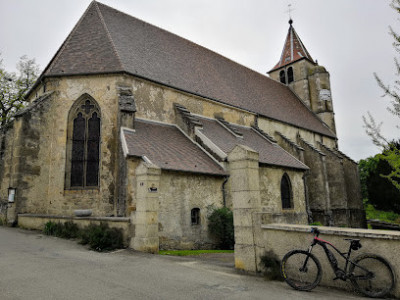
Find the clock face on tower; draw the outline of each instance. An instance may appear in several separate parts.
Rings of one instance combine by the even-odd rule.
[[[330,90],[326,89],[323,89],[319,91],[319,99],[323,101],[327,101],[331,100],[331,94]]]

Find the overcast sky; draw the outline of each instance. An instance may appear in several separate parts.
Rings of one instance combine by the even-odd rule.
[[[380,151],[370,140],[363,127],[362,116],[370,111],[377,121],[383,121],[383,133],[389,138],[399,138],[399,131],[396,127],[400,121],[386,110],[391,99],[381,97],[383,93],[377,85],[372,72],[377,72],[385,82],[392,83],[395,78],[394,58],[396,54],[392,47],[392,39],[388,33],[390,25],[399,32],[399,17],[389,5],[390,1],[384,0],[211,0],[100,0],[105,4],[193,41],[252,69],[264,74],[278,62],[288,28],[288,3],[292,4],[293,25],[311,55],[321,65],[325,66],[330,74],[333,103],[340,149],[356,161],[374,155]],[[0,50],[3,60],[3,66],[10,71],[15,71],[15,65],[21,56],[25,54],[31,58],[35,58],[41,69],[45,68],[90,3],[90,0],[0,0]]]

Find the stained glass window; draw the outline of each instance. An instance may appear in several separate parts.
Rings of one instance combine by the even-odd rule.
[[[67,166],[67,187],[76,188],[97,187],[99,183],[100,144],[100,132],[101,124],[100,111],[97,105],[93,99],[86,97],[82,98],[76,102],[71,109],[69,119],[72,124],[69,127],[70,162],[70,166]]]

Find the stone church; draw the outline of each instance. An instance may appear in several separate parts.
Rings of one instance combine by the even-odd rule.
[[[329,73],[313,59],[298,36],[291,21],[281,56],[277,64],[268,72],[269,76],[263,75],[192,42],[93,0],[27,96],[29,105],[17,114],[3,139],[5,149],[0,162],[0,198],[8,201],[7,222],[21,222],[22,218],[106,220],[115,221],[119,219],[129,223],[127,233],[131,247],[141,249],[208,247],[211,242],[207,232],[207,216],[213,208],[226,206],[234,210],[234,225],[251,223],[252,213],[259,214],[263,223],[307,224],[315,221],[330,226],[364,227],[365,219],[361,196],[357,164],[338,149],[329,77]],[[80,210],[91,211],[87,217],[74,216]]]

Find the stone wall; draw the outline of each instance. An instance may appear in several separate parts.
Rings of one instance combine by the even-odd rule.
[[[16,213],[36,213],[56,215],[72,215],[74,209],[91,208],[95,216],[109,216],[114,214],[115,192],[116,186],[115,175],[117,171],[118,135],[117,121],[118,111],[118,94],[117,89],[119,78],[115,76],[91,76],[85,77],[61,78],[53,81],[49,87],[50,91],[39,98],[31,100],[31,107],[17,117],[10,132],[13,136],[7,145],[8,149],[5,159],[4,176],[11,179],[7,181],[2,179],[1,196],[6,195],[9,186],[17,188],[16,201]],[[100,171],[100,184],[98,189],[65,189],[65,181],[66,151],[68,112],[73,103],[84,94],[88,94],[96,100],[101,110],[101,126],[102,140],[100,154],[101,158]]]
[[[371,253],[379,255],[385,258],[391,265],[395,272],[396,277],[399,278],[400,274],[400,257],[395,249],[399,249],[400,245],[400,232],[396,231],[364,229],[355,229],[331,227],[319,227],[321,233],[320,237],[332,243],[341,251],[347,251],[349,246],[349,242],[343,239],[348,238],[361,239],[362,249],[352,252],[352,258],[364,253]],[[311,242],[312,238],[310,226],[279,224],[269,224],[267,225],[262,225],[262,233],[258,238],[257,243],[259,250],[257,260],[258,271],[261,271],[260,257],[269,251],[273,251],[281,260],[288,251],[295,249],[301,249],[306,250]],[[351,282],[344,282],[340,280],[332,280],[335,276],[323,250],[320,246],[315,246],[312,253],[318,258],[322,266],[323,273],[322,278],[321,285],[330,286],[348,290],[352,290]],[[396,298],[400,298],[400,283],[396,284],[393,294]],[[343,268],[345,260],[336,255],[338,259],[339,267]]]
[[[276,223],[307,224],[308,220],[305,196],[304,184],[302,171],[296,171],[282,168],[268,167],[264,166],[259,168],[259,174],[261,205],[261,210],[264,212],[263,217],[263,223]],[[287,174],[290,179],[292,192],[293,208],[287,209],[282,209],[281,194],[281,180],[284,174]]]
[[[287,124],[278,121],[265,118],[260,116],[257,120],[258,127],[265,132],[272,136],[276,138],[274,139],[280,140],[276,132],[279,132],[284,135],[289,139],[293,141],[297,141],[297,137],[300,136],[311,144],[315,145],[320,142],[332,148],[336,148],[337,141],[330,137],[321,135],[317,133],[313,132]],[[281,148],[283,146],[280,144]]]
[[[213,244],[208,235],[208,221],[207,216],[211,213],[213,208],[218,208],[223,206],[223,202],[222,185],[225,177],[209,176],[175,172],[170,172],[163,170],[160,185],[161,188],[160,193],[159,227],[160,247],[167,249],[209,249]],[[200,224],[191,224],[191,210],[195,208],[200,208]]]
[[[347,197],[343,165],[343,159],[337,155],[333,152],[325,148],[325,162],[327,178],[329,189],[330,209],[332,213],[332,220],[334,226],[348,226],[348,221],[347,210],[348,212],[347,201],[348,203]]]
[[[1,201],[0,199],[0,226],[3,225],[5,225],[7,221],[7,211],[8,205],[7,201]]]
[[[162,249],[211,249],[213,242],[208,235],[208,221],[207,217],[213,208],[223,207],[223,198],[222,185],[225,179],[224,177],[211,176],[163,170],[159,175],[143,175],[143,166],[147,163],[131,158],[128,164],[128,180],[130,186],[135,186],[135,188],[129,188],[129,201],[128,206],[135,229],[135,238],[138,238],[138,233],[144,229],[140,227],[157,225],[157,233],[143,232],[143,238],[150,234],[156,235],[158,239],[157,244]],[[191,210],[195,208],[200,208],[200,220],[199,224],[192,224],[191,215]],[[149,190],[152,183],[156,189],[151,192]],[[145,216],[151,212],[155,213],[153,217],[149,216]],[[150,201],[155,205],[149,205]],[[135,171],[131,169],[135,167]],[[146,187],[144,191],[142,187]]]
[[[271,78],[279,82],[280,82],[279,74],[283,69],[286,73],[289,68],[293,68],[294,81],[288,84],[287,84],[290,88],[313,112],[317,114],[322,121],[326,123],[333,132],[336,132],[332,101],[331,95],[326,94],[321,97],[321,91],[330,93],[330,81],[329,74],[323,66],[316,65],[310,62],[306,59],[302,59],[274,71],[269,74]]]
[[[344,156],[343,159],[344,178],[347,197],[347,205],[349,213],[348,214],[348,225],[351,227],[358,227],[367,228],[365,212],[363,202],[359,200],[362,199],[361,191],[361,187],[358,183],[360,182],[359,171],[357,163],[348,158],[349,157]]]
[[[64,217],[47,215],[33,214],[19,214],[18,217],[18,226],[22,228],[42,231],[46,223],[50,221],[57,223],[64,223],[70,221],[76,224],[80,228],[84,228],[92,224],[98,225],[101,223],[105,223],[111,228],[116,228],[122,230],[124,245],[128,246],[131,235],[131,226],[129,218],[105,217]]]
[[[137,110],[136,117],[141,118],[155,120],[168,123],[175,123],[174,103],[180,104],[186,107],[191,113],[213,118],[216,114],[229,122],[249,126],[254,123],[255,114],[210,100],[182,92],[160,85],[143,80],[132,78],[131,84],[136,103]]]
[[[320,151],[308,143],[301,139],[300,140],[300,146],[305,149],[304,154],[304,162],[310,169],[307,173],[306,180],[309,206],[312,213],[312,222],[320,222],[323,224],[330,224],[331,220],[329,186],[328,188],[325,160],[325,154]]]

